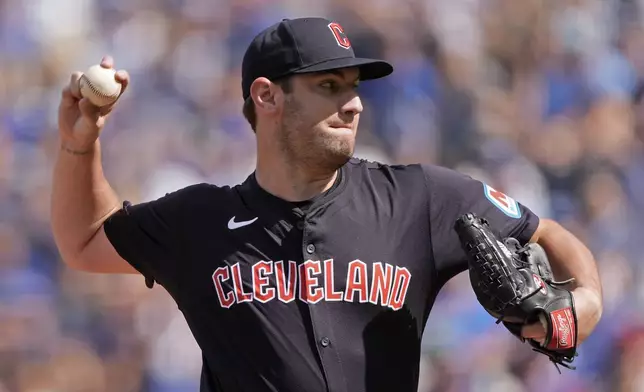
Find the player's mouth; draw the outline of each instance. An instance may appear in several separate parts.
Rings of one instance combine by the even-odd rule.
[[[350,124],[331,124],[333,125],[329,125],[329,126],[332,130],[340,132],[344,132],[353,133],[353,126]]]

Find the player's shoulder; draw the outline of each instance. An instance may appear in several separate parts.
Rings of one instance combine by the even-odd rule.
[[[192,196],[201,196],[199,195],[208,196],[224,195],[231,191],[231,187],[227,185],[223,186],[218,185],[210,183],[202,182],[188,185],[179,189],[168,193],[167,195],[175,195],[183,197]]]
[[[190,207],[199,207],[205,204],[210,205],[225,201],[231,197],[234,192],[230,186],[221,186],[205,182],[203,183],[198,183],[186,186],[176,190],[167,193],[162,197],[154,201],[165,202],[169,202],[173,204],[178,204]]]
[[[463,181],[469,181],[473,178],[468,174],[459,170],[435,164],[420,164],[419,167],[428,182],[433,183],[449,183]]]
[[[352,157],[348,163],[348,166],[353,170],[358,170],[369,174],[388,173],[392,175],[418,175],[422,173],[422,165],[418,164],[396,164],[388,163],[357,157]]]
[[[421,166],[418,164],[397,164],[385,163],[359,158],[352,158],[347,165],[348,169],[348,176],[351,182],[358,185],[367,192],[372,191],[393,195],[394,198],[403,199],[407,200],[411,197],[421,196],[426,194],[426,185],[424,180]]]
[[[370,176],[384,176],[396,180],[408,179],[424,183],[440,183],[463,180],[471,180],[470,176],[466,174],[450,168],[434,164],[420,163],[398,164],[385,163],[356,157],[350,160],[349,163],[353,171],[359,171]]]
[[[361,176],[363,180],[372,184],[377,188],[381,186],[400,188],[404,189],[406,194],[410,192],[422,192],[435,197],[452,198],[461,197],[466,194],[479,195],[479,190],[484,189],[485,184],[465,172],[435,164],[422,163],[400,164],[390,164],[358,158],[350,160],[351,172],[359,172],[351,174],[354,178]]]

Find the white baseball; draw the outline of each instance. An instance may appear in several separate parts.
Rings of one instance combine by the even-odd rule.
[[[80,92],[82,96],[89,99],[92,103],[98,107],[102,107],[114,103],[118,98],[121,91],[121,84],[115,80],[115,70],[104,68],[99,65],[93,65],[81,77],[79,81]]]

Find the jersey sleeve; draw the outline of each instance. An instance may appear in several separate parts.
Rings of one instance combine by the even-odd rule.
[[[200,187],[195,185],[170,193],[165,196],[155,200],[134,205],[127,201],[123,203],[123,208],[106,220],[104,224],[105,233],[110,242],[120,256],[130,264],[145,277],[146,285],[151,288],[155,281],[170,291],[180,275],[180,250],[185,242],[184,237],[190,224],[190,207],[198,195]]]
[[[429,211],[432,247],[439,283],[443,284],[454,276],[468,269],[467,261],[465,253],[461,248],[460,242],[454,228],[454,223],[461,215],[471,212],[488,220],[492,229],[503,237],[514,237],[522,243],[528,242],[538,227],[539,217],[528,208],[507,195],[483,183],[457,171],[442,167],[429,165],[423,165],[423,170],[430,197]]]

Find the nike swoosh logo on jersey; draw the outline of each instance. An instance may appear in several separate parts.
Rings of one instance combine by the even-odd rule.
[[[253,219],[245,221],[241,221],[237,222],[235,220],[235,216],[234,216],[229,220],[228,225],[228,229],[233,230],[249,225],[256,221],[258,218],[256,217]]]

